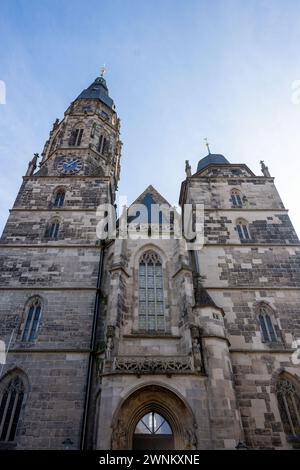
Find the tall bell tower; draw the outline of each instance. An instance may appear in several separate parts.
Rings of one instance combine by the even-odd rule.
[[[117,116],[113,100],[110,98],[105,80],[102,74],[72,102],[61,121],[57,119],[54,124],[43,150],[39,175],[44,176],[53,175],[64,176],[75,175],[102,176],[111,177],[114,188],[119,180],[120,166],[120,158],[121,144],[119,138],[120,122]]]
[[[88,392],[92,374],[92,352],[94,347],[100,293],[99,282],[102,260],[102,245],[96,234],[96,208],[101,204],[115,202],[115,193],[119,179],[121,146],[120,135],[120,123],[102,73],[90,86],[81,92],[64,113],[63,119],[55,121],[41,155],[41,161],[38,166],[38,153],[30,161],[20,189],[1,238],[0,249],[0,318],[0,337],[9,347],[6,363],[1,371],[1,385],[9,390],[16,382],[22,393],[17,410],[18,416],[13,418],[18,427],[11,428],[9,415],[1,416],[3,427],[0,438],[0,448],[7,447],[42,449],[48,448],[63,449],[66,441],[75,449],[82,447],[87,412]]]

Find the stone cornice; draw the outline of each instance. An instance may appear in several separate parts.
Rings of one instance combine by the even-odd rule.
[[[37,181],[35,180],[43,178],[46,179],[56,179],[62,181],[66,179],[78,180],[81,179],[86,179],[103,180],[103,182],[110,182],[112,178],[108,176],[104,176],[86,175],[70,175],[66,176],[52,175],[34,175],[30,176],[22,176],[23,180],[32,180]]]
[[[0,249],[3,248],[3,249],[7,248],[14,249],[12,248],[21,249],[27,248],[25,249],[49,248],[63,248],[76,249],[81,248],[94,249],[92,250],[97,249],[101,250],[101,246],[97,244],[98,245],[86,244],[54,244],[2,244],[4,243],[0,244]]]
[[[119,271],[123,272],[128,278],[132,276],[125,270],[125,268],[120,264],[116,264],[112,266],[109,270],[110,272]]]
[[[60,353],[64,354],[66,353],[79,354],[83,354],[83,353],[87,354],[92,352],[92,350],[84,348],[85,349],[64,348],[59,348],[54,348],[10,348],[9,350],[9,354],[14,353],[52,353]]]
[[[11,212],[47,212],[51,213],[56,212],[96,212],[98,206],[97,206],[93,208],[66,208],[68,207],[62,208],[50,207],[45,209],[43,208],[27,208],[29,209],[23,208],[13,208],[8,211]]]
[[[235,291],[244,290],[249,291],[247,290],[256,291],[264,291],[268,290],[275,291],[300,291],[300,286],[298,287],[287,287],[281,286],[277,287],[261,286],[231,286],[233,287],[227,286],[204,286],[206,290],[227,291],[231,291],[229,290]]]
[[[187,265],[182,265],[172,276],[172,278],[174,278],[179,274],[182,272],[188,272],[192,273],[193,271],[191,267]]]
[[[216,339],[221,341],[225,341],[227,344],[229,348],[230,346],[230,342],[228,338],[224,336],[216,335],[205,334],[201,335],[201,338],[206,339]]]
[[[273,247],[271,248],[278,247],[283,247],[287,248],[300,247],[300,243],[299,242],[294,244],[272,243],[265,243],[267,244],[261,243],[206,243],[205,242],[204,247],[240,247],[238,248],[245,247],[256,247],[260,248],[262,247],[266,248]]]
[[[131,338],[142,339],[168,339],[177,340],[183,338],[179,335],[165,334],[153,334],[133,333],[131,334],[123,334],[122,337],[124,338],[133,339]]]
[[[219,207],[221,208],[204,208],[204,211],[206,211],[213,212],[211,211],[220,212],[237,212],[241,211],[244,212],[289,212],[289,210],[284,208],[248,208],[244,206],[243,207],[225,208]]]
[[[239,353],[246,354],[252,353],[255,354],[287,354],[292,355],[295,351],[295,349],[273,349],[275,350],[267,349],[251,349],[235,348],[231,348],[230,347],[229,352],[233,354],[241,354]]]
[[[99,290],[101,290],[96,287],[88,287],[80,286],[66,287],[62,286],[58,287],[53,286],[53,287],[30,285],[32,286],[24,286],[20,287],[16,286],[12,286],[0,287],[0,291],[54,291],[86,291],[91,292]]]
[[[92,208],[73,208],[63,207],[59,208],[55,207],[43,208],[28,208],[14,207],[9,210],[10,212],[15,211],[34,212],[32,211],[41,212],[48,212],[59,211],[64,212],[68,211],[72,212],[76,211],[89,212],[94,212],[97,210],[97,206]],[[278,208],[279,209],[261,208],[252,208],[241,207],[237,208],[204,208],[204,212],[237,212],[241,211],[246,212],[284,212],[288,213],[289,211],[288,209]]]

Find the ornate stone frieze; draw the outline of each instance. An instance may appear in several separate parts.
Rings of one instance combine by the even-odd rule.
[[[113,371],[117,372],[140,375],[145,374],[168,374],[189,373],[194,372],[192,361],[190,357],[173,357],[131,357],[119,356],[114,359],[112,366]]]

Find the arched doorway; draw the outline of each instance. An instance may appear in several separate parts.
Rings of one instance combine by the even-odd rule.
[[[196,429],[194,418],[190,408],[178,394],[161,385],[149,385],[137,389],[123,400],[116,411],[113,420],[112,427],[111,448],[116,450],[137,449],[180,449],[185,450],[197,448]]]
[[[146,414],[141,418],[136,427],[134,432],[133,441],[133,449],[166,450],[174,449],[174,438],[172,430],[167,420],[161,415],[153,411]]]

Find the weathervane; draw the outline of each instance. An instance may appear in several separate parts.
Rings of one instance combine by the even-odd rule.
[[[208,150],[208,153],[211,154],[209,145],[211,144],[208,143],[208,139],[206,138],[204,138],[205,144]]]
[[[101,67],[100,71],[100,75],[102,78],[107,71],[105,64]]]

